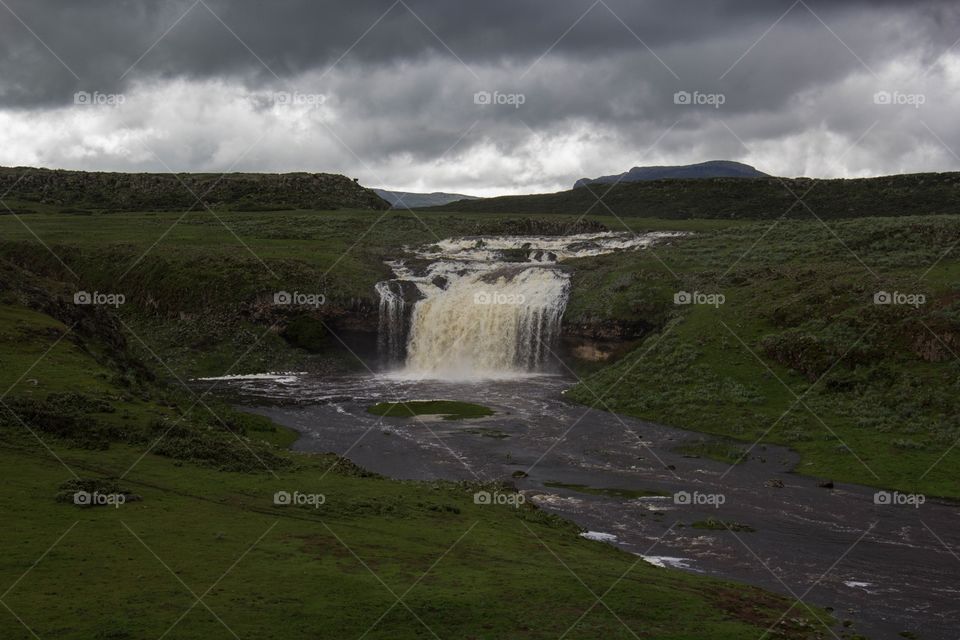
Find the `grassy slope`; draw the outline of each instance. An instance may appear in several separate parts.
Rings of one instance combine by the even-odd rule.
[[[4,600],[40,636],[70,639],[158,637],[195,603],[187,587],[199,595],[211,590],[203,602],[241,637],[268,637],[281,628],[286,639],[358,637],[379,619],[370,638],[420,638],[429,636],[414,614],[441,637],[555,638],[574,624],[595,598],[554,556],[553,552],[597,594],[617,585],[603,600],[635,633],[660,638],[756,638],[790,603],[755,590],[652,567],[612,548],[578,538],[575,531],[533,512],[474,505],[464,489],[323,474],[330,461],[304,461],[303,467],[276,480],[265,474],[238,474],[175,466],[154,456],[146,458],[125,485],[144,499],[118,508],[81,509],[52,501],[55,488],[70,475],[42,450],[30,456],[3,447],[0,458],[9,475],[0,498],[3,513],[17,514],[0,533],[0,571],[4,584],[12,584],[64,532],[70,531]],[[141,452],[120,446],[96,455],[58,448],[66,463],[85,475],[118,472]],[[600,606],[584,618],[568,638],[633,637],[610,612]],[[177,626],[170,638],[229,637],[227,632],[204,606],[196,606]],[[320,492],[327,497],[323,507],[273,507],[271,496],[277,490]],[[31,638],[10,614],[0,617],[4,639]],[[405,606],[397,606],[388,588],[404,596]]]
[[[231,637],[224,624],[241,637],[269,637],[281,629],[286,639],[358,637],[373,626],[367,638],[419,638],[431,636],[417,617],[441,637],[556,638],[576,623],[568,637],[740,638],[757,636],[789,606],[788,600],[753,589],[652,567],[618,550],[579,538],[576,528],[534,510],[474,505],[471,488],[447,483],[425,484],[366,477],[333,457],[273,453],[290,463],[271,475],[252,462],[245,473],[222,471],[175,458],[178,451],[142,456],[148,443],[109,442],[101,449],[81,448],[34,425],[44,444],[4,412],[0,417],[0,463],[5,473],[0,505],[5,524],[0,530],[0,584],[5,585],[4,603],[33,631],[28,631],[9,610],[0,615],[0,636],[16,640],[38,637],[85,640],[159,637],[174,624],[168,638]],[[92,411],[91,420],[136,429],[153,417],[183,415],[184,400],[174,402],[160,389],[126,387],[91,355],[92,340],[66,334],[63,323],[11,303],[0,306],[0,385],[9,404],[68,390],[106,401],[115,411]],[[133,466],[120,485],[144,498],[117,508],[83,509],[53,500],[59,486],[75,474],[86,478],[119,477]],[[326,502],[321,508],[273,506],[272,495],[280,490],[325,494]],[[250,444],[263,439],[261,453],[290,442],[288,431],[242,431]],[[810,637],[809,626],[791,616],[783,629],[787,637]],[[617,616],[600,606],[576,622],[595,601],[589,590],[600,594],[614,586],[603,600]],[[184,423],[201,432],[212,428],[190,412]],[[217,451],[244,450],[225,437]],[[231,422],[229,408],[213,406]]]
[[[623,361],[589,377],[568,396],[588,404],[597,404],[598,394],[610,409],[669,424],[752,442],[759,439],[789,445],[804,454],[799,471],[841,480],[960,498],[960,448],[952,447],[960,438],[959,352],[960,318],[960,263],[950,254],[925,273],[960,237],[960,219],[950,216],[830,222],[830,230],[816,220],[739,225],[723,230],[708,230],[651,251],[577,262],[568,316],[648,317],[662,328]],[[873,305],[873,294],[880,290],[926,294],[928,303],[919,308]],[[675,306],[672,294],[678,290],[725,294],[723,306]]]

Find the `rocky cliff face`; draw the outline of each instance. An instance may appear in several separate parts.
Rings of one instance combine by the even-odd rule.
[[[291,209],[337,209],[342,208],[383,210],[391,206],[371,190],[342,175],[322,173],[253,174],[249,173],[212,174],[124,173],[85,172],[18,167],[0,169],[0,193],[7,193],[5,199],[84,209],[123,210],[156,210],[185,209],[195,205],[202,210],[198,197],[210,207],[227,206],[240,210]]]

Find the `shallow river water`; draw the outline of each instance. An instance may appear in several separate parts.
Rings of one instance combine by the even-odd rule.
[[[957,639],[960,635],[960,505],[929,499],[921,506],[877,504],[874,489],[841,483],[832,488],[819,487],[816,479],[791,473],[797,455],[780,447],[757,447],[750,459],[736,466],[677,453],[676,447],[704,436],[568,403],[562,393],[574,382],[564,377],[545,375],[459,383],[370,375],[323,379],[302,375],[233,378],[218,383],[251,410],[302,433],[295,450],[338,453],[375,472],[403,479],[511,480],[528,499],[581,525],[588,537],[614,544],[668,569],[698,572],[752,584],[827,608],[840,620],[853,620],[855,630],[871,638],[897,638],[906,630],[923,639]],[[465,421],[376,417],[365,410],[374,403],[400,399],[452,399],[475,402],[494,408],[495,416]],[[555,486],[559,484],[632,490],[666,494],[635,498],[600,495]],[[692,528],[691,523],[712,519],[746,526],[738,531]],[[529,474],[524,478],[511,478],[517,470]],[[787,616],[804,610],[799,603]]]

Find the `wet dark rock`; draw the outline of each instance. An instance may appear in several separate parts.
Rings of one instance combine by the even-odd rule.
[[[594,241],[583,241],[579,242],[572,243],[566,248],[571,251],[578,252],[592,250],[599,250],[602,248],[600,244]]]
[[[389,287],[391,292],[401,298],[406,304],[411,305],[423,298],[423,294],[414,282],[403,280],[394,280],[389,283]]]
[[[555,252],[544,250],[538,250],[533,252],[531,256],[531,260],[538,262],[557,262],[557,256]]]
[[[573,336],[595,340],[633,340],[641,338],[654,328],[652,324],[641,320],[633,321],[626,321],[596,318],[596,319],[589,318],[579,322],[565,322],[563,329],[565,336]]]

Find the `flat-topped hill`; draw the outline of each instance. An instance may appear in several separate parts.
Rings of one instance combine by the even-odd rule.
[[[324,173],[226,173],[135,173],[89,172],[22,167],[0,168],[0,194],[6,193],[4,200],[83,209],[112,210],[160,210],[185,209],[194,205],[203,208],[197,201],[198,196],[209,206],[253,210],[286,209],[308,209],[325,210],[341,208],[383,210],[391,206],[372,191],[343,175]]]

